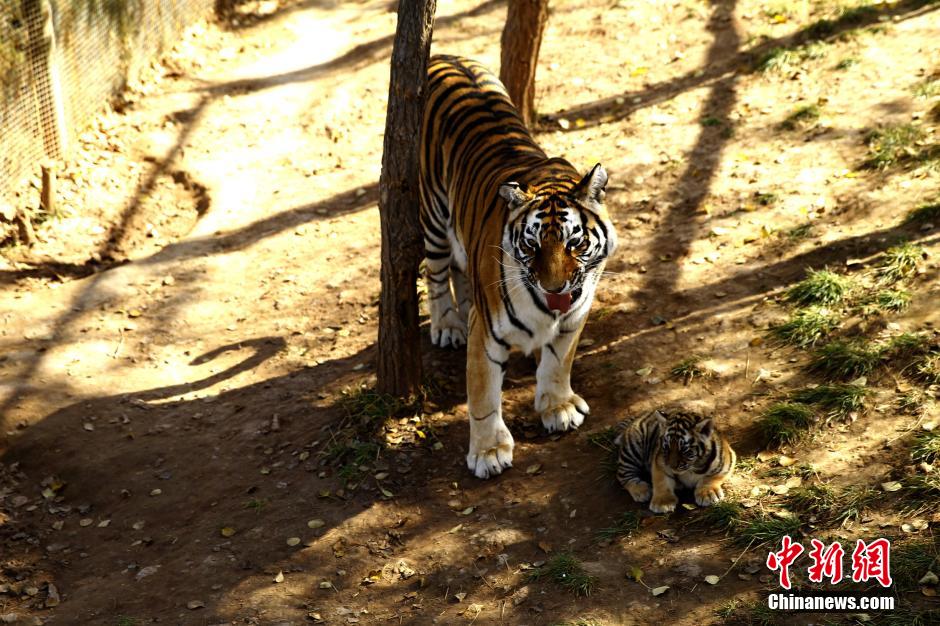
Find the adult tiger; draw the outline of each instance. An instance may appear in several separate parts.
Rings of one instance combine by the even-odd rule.
[[[451,56],[435,56],[430,60],[428,96],[423,119],[420,161],[421,222],[424,230],[432,341],[441,347],[467,344],[467,381],[470,440],[467,466],[481,479],[497,474],[512,464],[513,439],[501,416],[501,390],[503,375],[512,346],[536,355],[538,362],[535,407],[549,433],[579,427],[590,410],[586,402],[570,388],[570,372],[578,341],[608,255],[616,248],[616,234],[603,205],[607,175],[599,163],[582,179],[567,160],[548,157],[532,138],[498,79],[475,61]]]

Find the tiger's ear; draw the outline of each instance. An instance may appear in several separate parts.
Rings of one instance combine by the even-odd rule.
[[[510,181],[499,186],[499,195],[508,203],[510,210],[516,209],[530,199],[523,186],[516,182]]]
[[[711,419],[704,419],[696,424],[695,428],[694,428],[697,433],[704,437],[708,437],[712,435],[714,429],[713,424]]]
[[[575,187],[575,194],[585,199],[600,203],[604,201],[606,185],[608,181],[608,176],[606,171],[601,164],[597,163],[591,170]]]
[[[666,427],[668,423],[668,419],[667,416],[658,410],[654,410],[654,416],[656,417],[657,421],[662,428]]]

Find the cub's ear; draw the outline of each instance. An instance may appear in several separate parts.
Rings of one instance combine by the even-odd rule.
[[[499,187],[499,194],[508,204],[510,209],[514,209],[519,207],[530,199],[524,187],[518,183],[510,181],[503,184]]]
[[[697,423],[695,427],[695,431],[702,436],[707,437],[711,436],[714,430],[713,424],[711,419],[706,419]]]
[[[591,170],[575,187],[575,193],[583,198],[596,202],[603,202],[605,195],[605,191],[608,180],[608,176],[606,170],[598,162]]]
[[[668,424],[668,420],[667,416],[658,410],[654,411],[654,415],[658,422],[661,427],[665,428]]]

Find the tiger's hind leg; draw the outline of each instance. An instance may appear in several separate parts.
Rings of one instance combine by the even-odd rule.
[[[457,348],[466,343],[467,329],[466,316],[462,315],[451,288],[452,273],[457,268],[452,268],[453,256],[450,242],[447,234],[449,218],[449,211],[439,200],[428,200],[432,210],[422,212],[427,273],[426,277],[431,325],[431,342],[440,347],[452,347]]]

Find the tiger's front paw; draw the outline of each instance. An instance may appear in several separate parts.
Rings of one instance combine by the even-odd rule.
[[[504,469],[512,466],[514,439],[504,424],[500,423],[494,427],[482,426],[476,433],[471,428],[471,437],[467,463],[468,467],[478,478],[485,479],[500,474]]]
[[[577,394],[571,393],[567,398],[563,399],[546,392],[538,397],[536,403],[536,409],[540,412],[543,425],[549,433],[566,431],[570,429],[577,429],[583,422],[590,410],[588,404]]]
[[[670,513],[674,511],[678,502],[678,500],[674,494],[670,493],[654,497],[649,507],[651,511],[657,514]]]
[[[702,507],[707,507],[717,503],[724,498],[724,494],[720,484],[714,485],[703,485],[698,486],[695,490],[695,499],[697,504]]]
[[[651,493],[650,484],[643,482],[633,482],[635,483],[630,483],[625,487],[635,501],[641,503],[648,502],[651,497]]]
[[[438,321],[432,318],[431,325],[431,338],[434,345],[444,348],[449,347],[457,348],[466,344],[467,330],[467,322],[451,309],[446,312]]]

